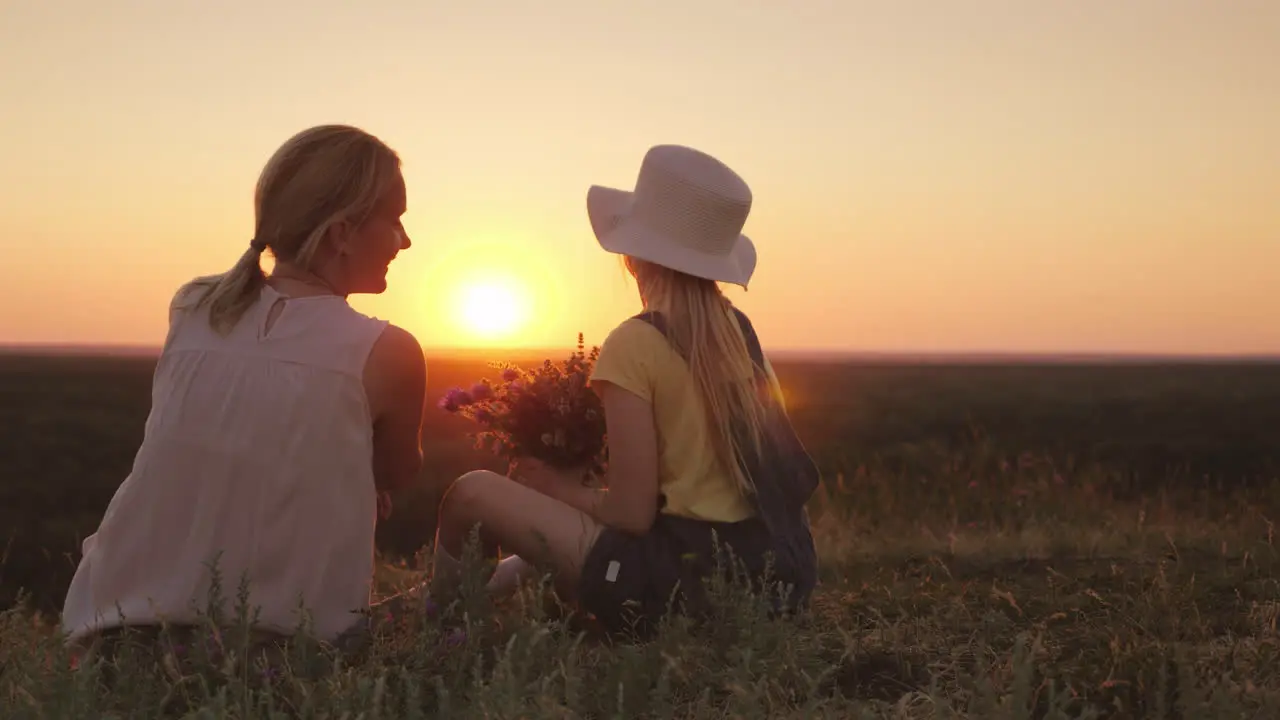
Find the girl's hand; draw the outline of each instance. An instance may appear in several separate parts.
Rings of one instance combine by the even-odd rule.
[[[508,476],[526,486],[548,496],[555,497],[558,489],[582,483],[587,469],[574,469],[562,470],[534,458],[522,457],[514,459],[509,465]]]

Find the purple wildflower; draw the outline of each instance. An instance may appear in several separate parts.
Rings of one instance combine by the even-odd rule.
[[[492,389],[487,383],[477,383],[472,388],[470,394],[476,401],[482,401],[491,397],[492,395]]]
[[[452,388],[440,399],[439,406],[449,412],[454,412],[461,407],[472,404],[473,400],[470,394],[466,391],[459,388]]]
[[[223,654],[220,639],[213,638],[204,640],[204,648],[206,657],[212,662],[216,664],[221,662]]]
[[[446,634],[445,640],[445,644],[450,647],[456,647],[466,642],[467,635],[464,629],[453,629]]]
[[[475,412],[475,420],[480,423],[485,424],[492,422],[494,418],[493,414],[489,411],[485,409],[481,409]]]
[[[507,368],[502,371],[501,375],[502,379],[511,382],[518,380],[521,374],[514,368]]]
[[[430,598],[427,598],[424,603],[424,608],[428,617],[433,617],[438,613],[439,609],[438,604]]]

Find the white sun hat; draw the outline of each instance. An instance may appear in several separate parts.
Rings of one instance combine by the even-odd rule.
[[[587,213],[598,242],[608,252],[630,256],[701,278],[736,284],[746,288],[755,268],[757,257],[753,242],[741,233],[752,204],[752,194],[746,182],[724,163],[701,151],[678,145],[661,145],[651,148],[644,157],[633,192],[593,185],[587,192]]]

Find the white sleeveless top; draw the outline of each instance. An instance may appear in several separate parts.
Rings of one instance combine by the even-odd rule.
[[[176,313],[154,377],[152,406],[132,471],[114,495],[96,532],[82,542],[83,556],[67,594],[61,623],[73,640],[94,629],[129,623],[192,623],[207,608],[211,566],[216,560],[227,613],[232,612],[242,575],[249,581],[250,608],[260,607],[260,628],[289,634],[301,625],[300,604],[309,610],[312,633],[329,640],[361,618],[353,613],[369,606],[373,568],[376,497],[372,466],[372,422],[363,382],[365,359],[388,323],[360,314],[337,296],[288,298],[269,286],[226,337],[209,328],[205,309]],[[268,312],[279,301],[284,308],[267,331]]]

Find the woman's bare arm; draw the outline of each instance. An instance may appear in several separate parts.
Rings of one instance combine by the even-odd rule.
[[[373,467],[376,487],[381,491],[398,491],[410,485],[418,478],[422,466],[421,429],[424,410],[426,367],[421,347],[412,334],[394,325],[389,325],[374,346],[365,370],[365,384],[373,416]]]

